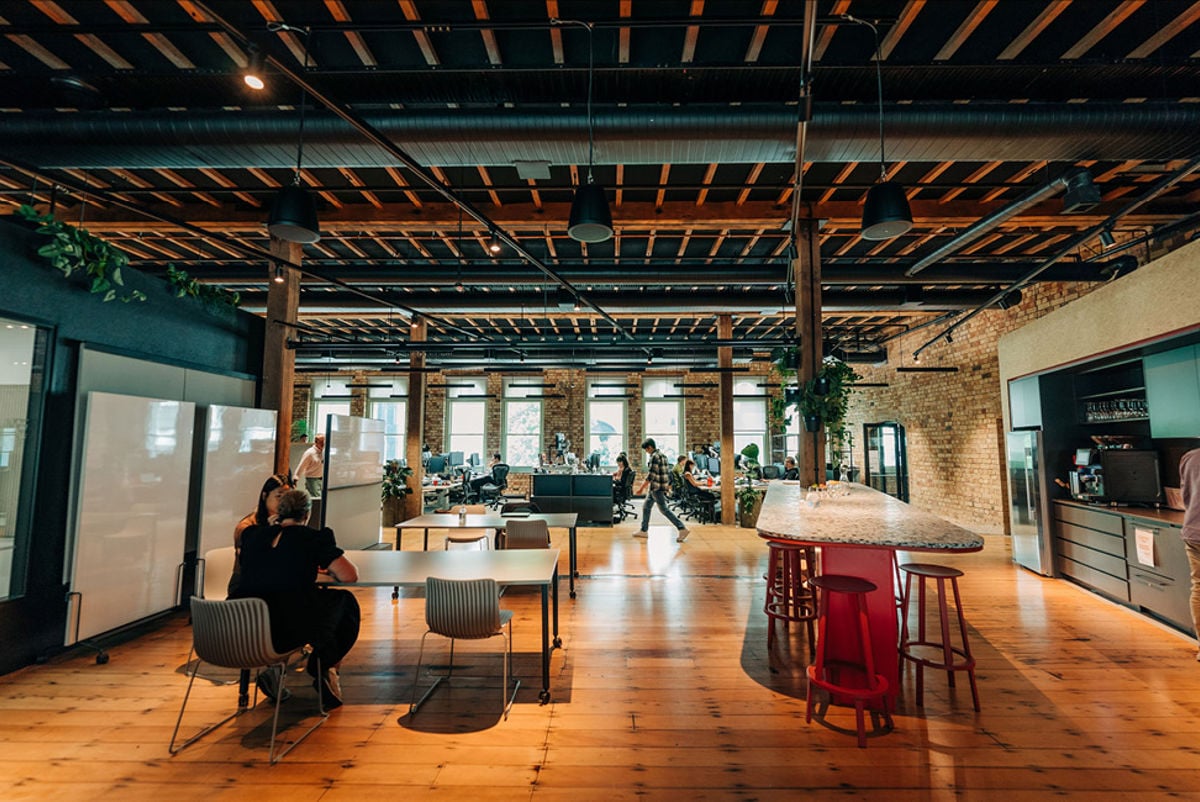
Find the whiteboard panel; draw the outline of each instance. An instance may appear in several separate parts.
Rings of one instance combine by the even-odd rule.
[[[351,416],[329,415],[326,448],[326,490],[353,486],[382,483],[384,443],[384,421]]]
[[[333,529],[337,543],[342,549],[366,549],[380,542],[381,508],[380,485],[363,485],[326,491],[322,499],[324,507],[324,525]]]
[[[177,602],[176,574],[184,555],[194,421],[194,403],[92,392],[87,395],[82,442],[81,472],[69,588],[80,595],[76,608],[79,638],[91,637],[174,607]],[[67,645],[76,642],[71,619],[64,637]]]
[[[213,404],[206,410],[204,428],[204,447],[201,489],[199,539],[197,553],[202,555],[213,549],[232,545],[233,530],[238,521],[256,507],[261,486],[274,472],[274,457],[277,412],[270,410],[254,409]]]

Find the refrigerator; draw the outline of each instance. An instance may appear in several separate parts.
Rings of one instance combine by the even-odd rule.
[[[1007,436],[1007,468],[1009,488],[1010,522],[1013,562],[1045,576],[1055,576],[1054,560],[1049,511],[1050,495],[1046,482],[1045,463],[1041,430],[1011,431]]]

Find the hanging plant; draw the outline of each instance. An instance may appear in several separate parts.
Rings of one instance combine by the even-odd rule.
[[[25,220],[38,224],[36,232],[48,238],[48,242],[39,247],[37,252],[67,278],[79,272],[90,280],[89,289],[92,294],[102,294],[104,302],[116,300],[126,303],[133,301],[144,302],[147,296],[139,290],[121,291],[124,286],[122,269],[128,265],[128,257],[106,241],[93,236],[86,229],[61,222],[49,214],[43,215],[31,206],[23,205],[18,208],[18,215]]]
[[[147,300],[146,294],[139,290],[123,291],[124,283],[122,271],[128,264],[128,258],[123,252],[106,241],[90,234],[85,228],[74,226],[57,220],[50,214],[43,215],[30,205],[21,205],[16,213],[25,220],[37,224],[37,233],[49,238],[48,242],[39,247],[37,253],[67,277],[79,273],[90,278],[89,291],[94,294],[101,294],[104,302],[116,300],[126,303],[133,301],[143,302]],[[198,282],[183,270],[168,264],[166,281],[176,297],[193,297],[210,307],[236,307],[240,302],[240,294]]]

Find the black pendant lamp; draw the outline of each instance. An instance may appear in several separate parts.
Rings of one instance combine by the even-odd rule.
[[[314,197],[302,184],[301,170],[302,166],[304,125],[307,94],[302,89],[296,167],[292,184],[281,188],[274,199],[267,221],[267,229],[272,236],[285,241],[306,244],[316,243],[321,238]],[[305,29],[306,37],[304,69],[308,67],[308,29]]]
[[[878,120],[880,151],[880,180],[868,190],[864,206],[861,229],[862,239],[877,241],[892,239],[909,231],[913,225],[911,210],[903,186],[886,179],[885,143],[883,129],[883,100],[880,47],[877,28],[872,23],[844,14],[848,21],[870,27],[875,35],[875,44],[877,76]]]
[[[592,38],[592,24],[579,22],[587,29],[589,37],[589,59],[587,113],[589,144],[589,155],[586,182],[576,189],[569,216],[568,235],[577,241],[590,244],[603,242],[613,237],[614,233],[609,205],[603,187],[594,182],[593,172],[594,156],[594,122],[592,110],[594,67],[594,50]]]

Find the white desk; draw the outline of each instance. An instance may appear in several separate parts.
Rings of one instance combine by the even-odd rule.
[[[537,513],[503,516],[494,511],[482,514],[469,514],[462,520],[457,513],[438,513],[426,514],[395,524],[397,550],[401,549],[403,532],[407,530],[424,530],[423,550],[428,550],[428,529],[489,528],[499,530],[505,529],[511,520],[543,520],[549,528],[567,528],[569,536],[569,594],[572,599],[576,597],[574,581],[578,575],[577,562],[577,513]]]
[[[532,549],[505,551],[380,551],[374,550],[346,551],[345,555],[358,569],[358,581],[345,586],[392,586],[395,599],[399,587],[424,587],[427,578],[468,579],[493,578],[500,585],[522,585],[539,587],[541,595],[542,664],[542,690],[538,697],[544,705],[550,698],[550,657],[552,649],[561,646],[558,627],[558,549]]]

